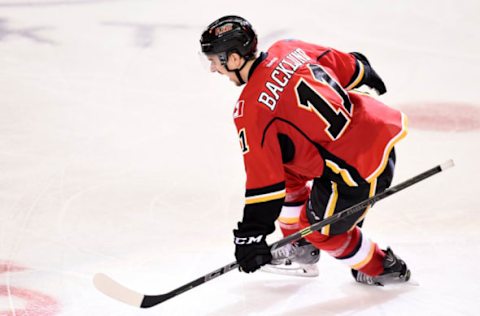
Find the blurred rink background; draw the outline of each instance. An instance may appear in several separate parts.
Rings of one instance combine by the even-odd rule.
[[[476,0],[408,1],[235,1],[71,0],[0,0],[0,316],[114,315],[478,315],[480,222],[476,196],[480,196],[478,155],[480,151],[480,99],[478,75],[480,71],[480,3]],[[367,287],[354,283],[348,268],[323,255],[319,264],[320,277],[309,279],[258,273],[247,275],[234,271],[149,310],[140,310],[109,299],[92,287],[92,275],[103,271],[127,286],[150,295],[167,292],[234,260],[231,231],[242,214],[245,175],[231,111],[241,90],[220,75],[208,73],[199,60],[199,37],[205,26],[226,13],[240,15],[250,20],[259,35],[259,49],[264,49],[280,38],[298,38],[347,51],[359,51],[366,55],[385,82],[389,92],[379,100],[405,111],[410,120],[409,136],[397,146],[397,168],[394,184],[452,158],[456,167],[376,204],[363,227],[370,237],[385,247],[389,244],[411,266],[414,283],[399,286]],[[280,238],[278,230],[268,239],[272,242]]]

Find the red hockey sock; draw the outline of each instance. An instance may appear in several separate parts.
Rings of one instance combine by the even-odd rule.
[[[358,270],[366,274],[371,276],[375,276],[379,275],[384,272],[383,264],[385,253],[379,248],[377,244],[375,244],[375,248],[374,253],[371,259],[366,265],[359,269]]]
[[[286,237],[297,232],[299,229],[299,228],[298,224],[292,225],[285,224],[280,222],[279,225],[281,230],[284,237]]]

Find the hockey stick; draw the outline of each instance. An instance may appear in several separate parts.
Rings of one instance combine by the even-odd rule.
[[[95,275],[93,281],[96,288],[107,296],[130,305],[143,308],[147,308],[152,307],[180,294],[209,281],[234,269],[239,268],[237,262],[233,262],[222,267],[167,293],[158,295],[150,295],[142,294],[127,288],[113,280],[105,274],[99,273]],[[419,182],[448,168],[453,167],[454,163],[451,159],[444,163],[415,176],[386,190],[344,210],[310,226],[298,232],[276,242],[271,245],[273,250],[300,239],[325,226],[336,222],[343,218],[365,209],[367,207],[414,184]]]

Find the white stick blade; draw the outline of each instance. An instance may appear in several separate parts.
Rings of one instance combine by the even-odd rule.
[[[106,275],[102,273],[97,273],[93,279],[94,286],[101,292],[110,297],[117,300],[133,306],[140,307],[143,299],[144,295],[129,289],[115,281]]]
[[[440,165],[440,167],[442,171],[446,169],[450,168],[454,166],[454,163],[452,159],[449,160]]]

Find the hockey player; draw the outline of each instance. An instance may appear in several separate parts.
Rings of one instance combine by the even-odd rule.
[[[246,173],[245,205],[242,220],[234,231],[235,255],[242,271],[250,273],[267,264],[285,263],[284,259],[310,265],[318,260],[318,248],[349,266],[356,281],[367,284],[381,284],[391,281],[408,281],[410,273],[406,265],[390,248],[383,250],[360,229],[368,209],[324,227],[319,231],[306,236],[304,240],[272,253],[264,239],[276,229],[274,224],[277,219],[282,232],[286,236],[336,213],[388,188],[392,180],[395,163],[394,145],[406,135],[406,116],[367,95],[353,91],[364,84],[382,94],[386,92],[385,85],[365,56],[359,53],[344,53],[337,50],[296,40],[282,40],[275,43],[265,52],[257,53],[257,36],[249,22],[239,16],[225,16],[211,23],[202,34],[200,41],[202,51],[210,61],[210,70],[225,76],[238,86],[246,84],[235,106],[233,114],[243,155]]]

